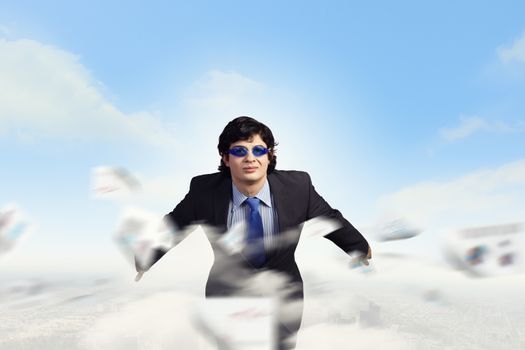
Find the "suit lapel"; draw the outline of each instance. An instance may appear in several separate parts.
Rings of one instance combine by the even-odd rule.
[[[229,204],[231,200],[232,196],[232,189],[231,178],[224,176],[222,180],[219,184],[215,189],[213,199],[214,197],[214,223],[220,230],[220,232],[225,232],[227,228],[227,221]]]
[[[289,211],[293,208],[290,197],[285,185],[276,174],[277,170],[268,175],[268,180],[270,185],[270,189],[274,200],[274,203],[278,218],[278,225],[279,229],[278,236],[284,233],[288,230],[297,226],[297,223],[293,221],[294,217],[293,212]],[[282,245],[282,239],[278,239],[277,249],[280,249]]]

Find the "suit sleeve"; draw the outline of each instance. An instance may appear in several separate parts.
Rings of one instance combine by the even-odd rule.
[[[195,221],[194,212],[194,206],[193,206],[196,188],[195,181],[195,177],[191,182],[189,191],[184,198],[171,212],[164,216],[163,220],[173,228],[174,234],[173,244],[171,248],[168,249],[164,248],[155,248],[152,253],[150,263],[146,266],[141,266],[138,261],[137,257],[135,257],[135,266],[137,271],[147,271],[171,249],[183,240],[187,233],[185,230],[189,225]]]
[[[365,238],[362,235],[350,222],[346,220],[338,210],[331,208],[329,204],[318,194],[312,184],[310,176],[307,174],[309,193],[308,217],[309,219],[321,216],[337,220],[342,226],[341,228],[325,236],[325,238],[330,240],[347,253],[358,251],[366,255],[368,251],[369,245]]]
[[[194,205],[195,199],[194,199],[197,186],[195,183],[196,181],[194,177],[190,183],[190,188],[184,199],[169,213],[165,215],[164,220],[175,226],[175,228],[178,232],[182,231],[189,225],[195,221],[195,216]]]

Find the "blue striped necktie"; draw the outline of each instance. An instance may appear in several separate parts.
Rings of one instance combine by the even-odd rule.
[[[264,233],[262,219],[259,210],[260,200],[255,197],[250,197],[244,201],[250,206],[250,213],[248,229],[248,233],[246,241],[246,254],[248,259],[253,266],[259,268],[266,262],[266,257],[263,238],[264,238]]]

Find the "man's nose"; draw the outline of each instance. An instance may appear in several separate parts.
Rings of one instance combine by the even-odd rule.
[[[251,150],[250,149],[244,159],[244,161],[249,162],[255,161],[255,159],[256,159]]]

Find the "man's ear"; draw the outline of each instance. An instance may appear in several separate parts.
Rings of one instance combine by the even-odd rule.
[[[273,150],[272,150],[268,152],[268,157],[270,162],[273,160],[275,155]]]
[[[229,166],[229,154],[223,154],[222,157],[222,159],[224,163],[228,168]]]

